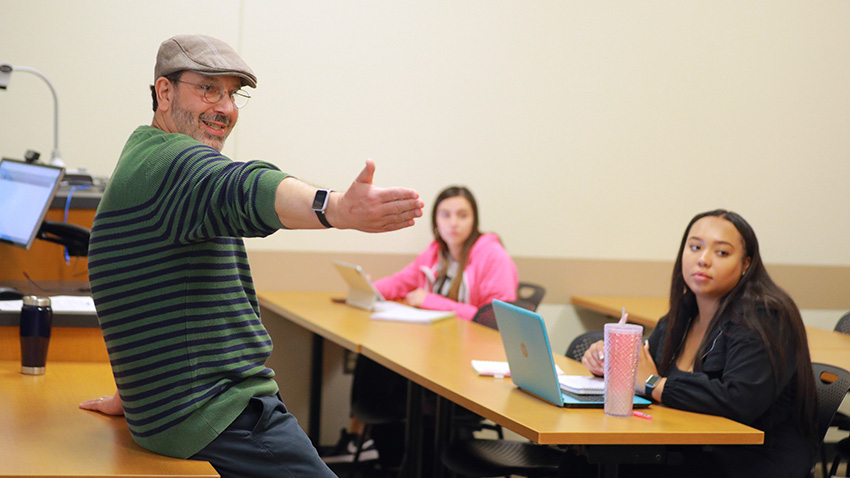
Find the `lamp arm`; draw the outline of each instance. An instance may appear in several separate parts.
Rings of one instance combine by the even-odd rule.
[[[46,76],[37,70],[26,66],[12,66],[12,71],[18,71],[27,72],[39,77],[46,83],[52,93],[54,106],[54,148],[52,152],[51,164],[59,166],[65,165],[61,158],[58,145],[58,100],[56,92],[52,84]]]

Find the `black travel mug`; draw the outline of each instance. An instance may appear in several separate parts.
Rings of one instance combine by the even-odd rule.
[[[45,373],[45,366],[52,325],[53,314],[50,299],[46,297],[24,296],[20,319],[21,369],[22,374],[39,375]]]

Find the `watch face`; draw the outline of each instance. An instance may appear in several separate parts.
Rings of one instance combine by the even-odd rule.
[[[647,379],[646,383],[646,387],[654,387],[660,379],[660,377],[656,375],[652,375]]]
[[[328,190],[318,190],[313,200],[312,209],[318,211],[323,211],[325,207],[327,201],[328,195]]]

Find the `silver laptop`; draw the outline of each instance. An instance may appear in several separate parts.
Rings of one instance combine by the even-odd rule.
[[[377,305],[385,301],[384,297],[380,293],[359,265],[355,265],[340,261],[334,261],[333,264],[348,286],[348,294],[346,298],[346,304],[370,311],[378,309]]]
[[[493,308],[508,361],[511,378],[516,386],[529,393],[561,407],[590,408],[604,408],[604,395],[576,394],[564,389],[559,382],[544,321],[540,315],[530,311],[499,300],[493,300]],[[645,408],[652,403],[648,400],[635,395],[634,408]]]

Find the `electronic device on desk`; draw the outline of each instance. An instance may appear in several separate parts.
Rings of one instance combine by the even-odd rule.
[[[64,168],[2,158],[0,162],[0,241],[28,250],[36,238],[60,244],[66,246],[70,255],[83,256],[87,254],[89,234],[88,229],[76,225],[44,220],[48,209],[64,175]]]
[[[11,287],[0,286],[0,301],[9,300],[21,300],[23,297],[23,293]]]
[[[526,392],[560,407],[575,408],[604,408],[604,394],[575,393],[569,386],[565,387],[559,379],[553,357],[545,324],[540,314],[495,299],[492,303],[509,366],[511,379],[517,387]],[[633,408],[644,408],[650,405],[651,401],[635,395],[633,401]]]
[[[363,270],[361,266],[339,261],[333,261],[334,266],[345,281],[349,288],[348,295],[345,301],[348,304],[366,310],[375,310],[375,305],[386,301]]]
[[[90,185],[94,184],[94,180],[91,174],[85,171],[86,170],[67,170],[64,176],[63,184],[67,184],[71,186]]]

